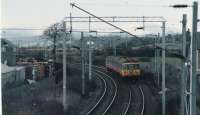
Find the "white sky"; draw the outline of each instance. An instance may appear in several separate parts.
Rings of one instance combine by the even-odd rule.
[[[182,14],[185,13],[188,15],[188,26],[191,27],[192,17],[191,19],[192,13],[192,8],[182,9],[175,9],[166,6],[180,3],[192,5],[192,0],[1,0],[2,2],[1,12],[2,14],[0,27],[11,28],[15,27],[40,28],[44,28],[49,26],[54,23],[62,20],[64,16],[69,16],[69,12],[72,12],[73,16],[83,16],[84,13],[74,8],[72,10],[68,3],[74,2],[81,7],[89,11],[98,16],[163,16],[167,21],[167,32],[172,32],[176,33],[181,31],[181,24],[180,22],[182,18]],[[129,24],[121,25],[121,24],[117,26],[123,26],[127,30],[134,33],[133,28],[139,24],[133,25]],[[150,30],[158,31],[153,28],[159,28],[158,26],[154,27],[154,24],[147,25],[147,29],[146,31]],[[78,26],[78,25],[73,28],[78,29],[80,27],[87,28],[87,25]],[[35,30],[31,33],[42,33]],[[92,27],[100,26],[98,25],[92,24]],[[105,26],[104,28],[109,28],[109,26]],[[200,14],[200,7],[199,12]],[[200,26],[199,29],[200,31]]]

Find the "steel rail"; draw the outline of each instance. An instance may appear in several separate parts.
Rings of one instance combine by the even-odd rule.
[[[142,97],[142,105],[141,114],[139,115],[144,115],[144,111],[145,107],[144,104],[145,106],[145,100],[144,102],[145,98],[144,100],[144,94],[142,89],[139,85],[139,89],[141,93]],[[97,66],[93,66],[97,68],[106,69],[103,67]],[[128,109],[130,105],[129,103],[129,105],[127,109],[124,114],[125,115],[126,115],[127,111],[128,113]],[[132,93],[128,94],[131,95],[131,94]],[[130,100],[129,102],[130,103]]]
[[[131,104],[132,96],[131,88],[129,88],[129,98],[128,103],[124,112],[123,115],[126,115],[127,114]],[[97,66],[93,65],[94,67],[99,68],[105,71],[108,71],[104,68],[106,67],[101,66]]]
[[[114,101],[116,98],[117,93],[118,91],[118,87],[116,83],[113,78],[108,75],[105,73],[101,71],[97,70],[94,70],[108,77],[113,83],[115,87],[115,90],[114,95],[110,103],[107,107],[105,111],[104,110],[103,115],[105,115],[112,105]]]
[[[144,115],[144,107],[145,103],[144,98],[144,94],[142,88],[139,86],[140,91],[142,95],[142,107],[141,114],[139,115]]]
[[[106,71],[105,67],[93,65],[94,69],[95,67],[96,69],[93,70],[104,75],[105,76],[107,76],[113,83],[115,87],[115,93],[110,103],[104,112],[103,115],[105,115],[112,105],[116,97],[118,91],[118,87],[116,83],[113,78],[108,75],[104,72],[97,70],[97,68],[105,71]],[[106,92],[104,91],[103,95],[101,97],[98,101],[94,106],[94,107],[91,108],[86,114],[86,115],[90,115],[98,106],[102,100],[105,95]],[[131,89],[130,87],[129,97],[128,104],[123,114],[124,115],[126,115],[127,114],[131,104],[132,96]],[[104,80],[104,84],[106,82],[104,78],[103,77],[99,78]],[[142,108],[142,114],[140,115],[143,115],[144,108],[143,110]],[[79,64],[75,64],[73,65],[77,65]],[[100,77],[99,74],[98,76]],[[142,94],[143,96],[143,91]],[[107,86],[106,87],[107,89]]]
[[[129,97],[128,104],[123,114],[124,115],[126,115],[127,114],[130,107],[131,102],[132,98],[131,88],[129,88],[130,92],[129,90]],[[108,71],[104,68],[106,67],[101,66],[97,66],[93,65],[95,67],[101,69],[105,71]]]
[[[96,72],[103,74],[105,76],[106,76],[111,80],[115,87],[115,92],[113,97],[110,103],[106,109],[103,113],[102,115],[105,115],[106,113],[110,108],[114,101],[116,97],[118,88],[115,82],[112,77],[111,77],[105,73],[100,71],[96,69],[95,71],[95,68],[93,72],[96,71],[95,74],[97,74]],[[91,108],[86,114],[86,115],[90,115],[98,106],[100,103],[101,101],[102,103],[102,100],[106,93],[107,89],[107,84],[106,86],[106,90],[104,90],[104,92],[101,97],[98,101],[94,106],[94,107]],[[106,82],[105,78],[101,77],[100,76],[99,74],[98,74],[100,78],[101,80],[102,78],[105,84],[106,84]],[[78,65],[76,64],[71,64],[74,65]],[[96,68],[98,67],[97,65]]]
[[[108,86],[107,85],[105,78],[101,77],[101,75],[96,72],[92,71],[92,73],[96,74],[98,78],[102,80],[105,86],[103,93],[94,106],[90,109],[88,109],[90,110],[86,112],[86,115],[90,115],[99,105],[103,100],[103,98],[104,98],[107,91]],[[72,66],[76,66],[80,64],[71,64]],[[79,67],[79,69],[80,69],[80,68]]]
[[[86,114],[87,115],[91,114],[92,112],[92,110],[93,112],[96,107],[97,109],[97,107],[100,103],[105,95],[107,90],[107,85],[105,79],[99,75],[99,74],[94,72],[104,83],[105,86],[104,91],[102,95],[97,102]]]
[[[129,88],[129,98],[128,103],[124,112],[123,115],[126,115],[127,114],[131,104],[132,97],[131,88]],[[106,71],[105,67],[101,66],[97,66],[93,65],[94,67],[102,69],[102,70]]]
[[[126,115],[127,114],[130,107],[131,101],[132,99],[131,98],[132,96],[131,89],[130,87],[129,97],[128,104],[125,111],[123,115]]]

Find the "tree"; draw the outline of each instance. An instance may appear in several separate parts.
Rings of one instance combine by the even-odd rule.
[[[60,31],[62,31],[62,27],[60,23],[56,23],[50,26],[50,27],[45,30],[44,30],[43,34],[47,40],[52,41],[53,45],[52,55],[53,59],[52,62],[53,60],[52,65],[52,70],[51,70],[53,75],[51,75],[55,77],[55,73],[56,67],[55,69],[56,65],[55,67],[56,63],[55,64],[56,59],[56,48],[57,48],[56,46],[58,42],[62,36],[62,32]]]
[[[56,44],[58,40],[59,36],[60,37],[59,33],[60,29],[60,24],[58,23],[56,23],[52,25],[43,32],[43,35],[46,36],[45,38],[53,42],[53,51],[52,49],[53,60],[55,63],[56,57]]]

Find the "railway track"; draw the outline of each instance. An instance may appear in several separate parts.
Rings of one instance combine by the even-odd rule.
[[[132,92],[131,94],[132,90],[129,87],[129,86],[125,81],[120,78],[122,77],[116,76],[113,79],[115,80],[118,86],[118,92],[116,96],[116,98],[113,103],[113,105],[107,112],[108,115],[127,115],[128,112],[131,104],[132,98]],[[102,71],[108,74],[113,74],[109,72],[108,72],[105,67],[99,66],[95,66],[93,67],[97,68]]]
[[[93,74],[101,80],[103,84],[103,90],[101,95],[96,102],[91,105],[91,109],[90,107],[85,114],[88,115],[98,115],[96,114],[107,115],[131,115],[134,113],[136,113],[136,115],[144,115],[144,101],[144,95],[143,91],[141,87],[136,85],[132,86],[131,84],[124,83],[123,80],[116,79],[111,76],[111,73],[107,72],[106,68],[101,66],[93,66]],[[140,99],[135,99],[136,97]]]
[[[128,110],[126,115],[132,115],[134,112],[134,115],[144,115],[145,107],[145,99],[142,87],[139,85],[133,85],[129,87],[132,89],[132,97],[131,104],[129,108],[129,110]]]
[[[129,98],[128,103],[123,115],[127,115],[128,112],[131,104],[132,96],[131,89],[129,87]]]
[[[144,111],[145,107],[144,109],[145,105],[144,94],[142,89],[140,85],[139,88],[141,93],[142,99],[142,108],[140,113],[142,113],[139,115],[144,115]]]
[[[128,100],[126,108],[123,114],[121,115],[129,115],[129,114],[134,112],[132,111],[131,110],[131,104],[134,104],[135,106],[135,103],[138,103],[139,106],[137,106],[137,110],[135,111],[137,111],[137,115],[144,115],[145,105],[145,98],[143,90],[141,86],[140,85],[136,85],[134,84],[136,88],[135,89],[131,88],[131,86],[126,86],[129,87],[129,100]],[[140,102],[135,102],[133,101],[134,99],[133,100],[134,96],[133,98],[134,94],[133,93],[137,94],[141,94],[137,97],[141,97]],[[96,66],[97,68],[101,68],[102,70],[107,71],[105,68],[106,67],[100,66]],[[138,89],[134,92],[132,92],[136,89]],[[133,84],[128,84],[131,85]],[[135,108],[134,106],[133,108]]]
[[[96,103],[92,108],[91,107],[87,113],[86,111],[86,115],[93,115],[100,114],[105,115],[107,112],[111,107],[113,103],[116,98],[117,93],[118,91],[118,87],[114,79],[105,73],[96,69],[94,69],[95,74],[97,74],[99,78],[103,81],[104,81],[105,88],[103,89],[105,89],[102,95]]]
[[[99,74],[95,73],[93,73],[97,75],[99,79],[103,82],[104,86],[103,85],[104,89],[103,92],[99,99],[98,100],[91,109],[87,112],[86,111],[86,115],[87,115],[91,114],[94,110],[96,107],[97,109],[97,107],[103,99],[106,93],[107,89],[107,85],[105,79],[102,78]]]

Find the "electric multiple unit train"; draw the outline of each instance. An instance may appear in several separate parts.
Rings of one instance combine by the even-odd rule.
[[[138,62],[132,59],[127,57],[117,56],[108,56],[106,59],[106,68],[113,71],[118,73],[123,77],[129,77],[138,78],[141,74],[141,70]]]

